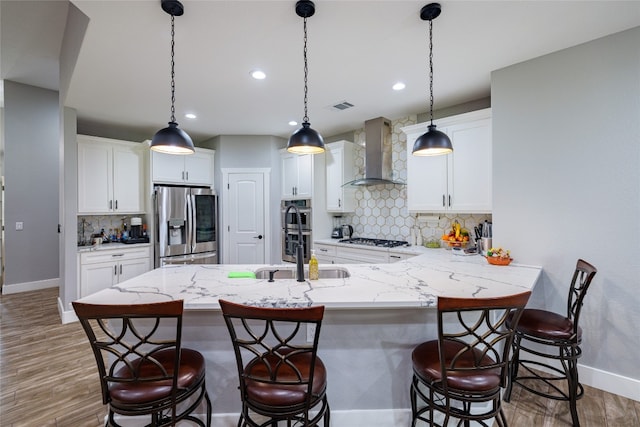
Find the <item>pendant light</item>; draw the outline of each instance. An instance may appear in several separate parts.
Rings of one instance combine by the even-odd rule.
[[[325,151],[323,138],[319,133],[310,127],[307,109],[307,95],[308,89],[307,85],[308,79],[307,50],[307,18],[312,16],[315,12],[315,6],[313,2],[309,0],[298,0],[295,8],[297,16],[304,18],[304,112],[302,127],[295,131],[289,139],[287,146],[287,151],[296,154],[319,154]]]
[[[452,153],[453,149],[451,141],[445,133],[438,131],[433,123],[433,60],[432,21],[440,15],[441,11],[441,6],[437,3],[432,3],[422,7],[420,15],[422,20],[429,20],[429,43],[430,97],[430,124],[426,133],[417,138],[414,144],[412,154],[415,156],[432,156]]]
[[[182,16],[184,11],[183,6],[179,0],[161,0],[161,6],[164,11],[171,15],[171,117],[167,127],[158,131],[153,137],[150,146],[152,150],[164,153],[185,155],[186,154],[191,154],[195,152],[194,145],[190,137],[186,132],[179,128],[175,118],[175,83],[174,79],[175,75],[174,68],[174,37],[175,33],[174,28],[174,24],[175,16]]]

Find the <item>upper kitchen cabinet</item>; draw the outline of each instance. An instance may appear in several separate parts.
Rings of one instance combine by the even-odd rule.
[[[175,155],[151,151],[151,171],[153,183],[190,185],[204,185],[210,187],[214,187],[214,157],[215,151],[201,148],[196,148],[195,153],[188,155]]]
[[[147,147],[143,144],[90,136],[78,135],[78,214],[85,214],[144,213],[144,154]]]
[[[411,155],[414,142],[417,138],[428,130],[428,121],[401,129],[407,134],[407,204],[409,212],[450,212],[473,213],[490,213],[492,209],[492,153],[491,108],[472,112],[441,119],[435,122],[437,129],[447,134],[452,142],[454,151],[450,155],[421,157]]]
[[[331,143],[325,145],[326,179],[326,210],[330,212],[343,213],[355,211],[355,187],[343,187],[344,183],[351,181],[355,179],[354,168],[355,145],[351,142],[347,141],[340,141]]]
[[[309,198],[313,197],[313,178],[314,174],[313,163],[313,155],[309,154],[300,155],[287,152],[286,150],[281,150],[281,167],[282,175],[281,179],[282,185],[281,194],[282,198],[296,199]]]

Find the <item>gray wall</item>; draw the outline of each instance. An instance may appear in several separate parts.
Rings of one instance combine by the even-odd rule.
[[[5,80],[4,85],[5,118],[4,123],[5,227],[5,286],[53,279],[57,280],[59,276],[59,236],[57,231],[58,219],[58,189],[60,125],[57,92],[21,84]],[[15,226],[18,221],[24,222],[24,231],[16,231]]]
[[[270,168],[270,202],[269,200],[271,224],[270,232],[272,237],[267,262],[274,263],[280,263],[280,226],[279,222],[280,188],[280,158],[278,150],[286,145],[286,140],[273,136],[248,136],[238,135],[236,136],[219,136],[203,143],[203,147],[215,149],[215,185],[217,193],[221,195],[221,203],[224,203],[224,195],[220,187],[222,183],[222,175],[221,168]],[[224,242],[220,242],[221,249]],[[221,223],[221,227],[226,226]]]
[[[640,27],[499,70],[492,73],[492,91],[494,190],[494,244],[511,249],[515,257],[544,267],[544,280],[535,290],[531,304],[559,312],[566,312],[567,291],[576,260],[582,257],[599,268],[585,303],[581,325],[584,329],[582,365],[640,380],[637,351],[640,346],[640,299],[638,290],[640,218]]]

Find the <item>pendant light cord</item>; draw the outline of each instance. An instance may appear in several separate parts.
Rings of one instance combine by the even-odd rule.
[[[307,19],[308,18],[304,17],[303,25],[304,31],[304,47],[303,51],[304,61],[304,112],[303,123],[309,123],[307,104],[308,100],[308,75],[307,52]]]
[[[174,45],[175,47],[174,36],[175,35],[174,26],[175,17],[172,13],[171,18],[171,122],[175,124],[175,73],[174,68],[175,64],[174,57]]]
[[[433,89],[433,52],[432,31],[433,21],[429,19],[429,52],[430,50],[429,59],[429,67],[430,89],[430,117],[431,125],[433,125],[433,106],[434,102]]]

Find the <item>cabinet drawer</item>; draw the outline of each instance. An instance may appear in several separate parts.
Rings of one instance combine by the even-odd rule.
[[[150,256],[149,251],[149,247],[144,247],[140,248],[125,248],[109,250],[103,250],[85,253],[81,253],[80,258],[80,264],[87,264],[121,260],[128,259],[145,258]]]
[[[331,257],[335,256],[336,252],[336,246],[315,243],[314,248],[318,257]]]
[[[393,263],[399,261],[411,258],[417,255],[415,254],[404,253],[396,252],[390,252],[389,255],[389,263]]]
[[[336,257],[355,262],[366,263],[388,263],[388,251],[386,250],[381,251],[368,249],[359,249],[338,247],[336,253]]]

